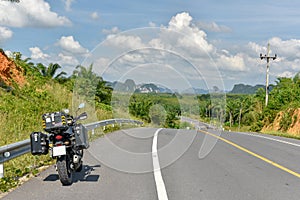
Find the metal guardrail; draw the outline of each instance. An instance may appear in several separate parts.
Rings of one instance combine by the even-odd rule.
[[[109,120],[105,120],[92,123],[87,124],[83,125],[89,130],[92,130],[99,127],[105,127],[106,125],[117,124],[123,124],[128,123],[142,125],[143,123],[143,122],[135,120],[127,119],[111,119]]]
[[[29,139],[0,147],[0,178],[4,177],[4,168],[3,163],[12,159],[30,152],[31,151],[30,140],[31,139]],[[143,122],[135,120],[127,119],[108,119],[110,120],[106,120],[85,124],[83,125],[89,130],[95,131],[93,130],[100,127],[104,127],[108,125],[117,124],[128,124],[126,123],[141,125],[143,124]]]

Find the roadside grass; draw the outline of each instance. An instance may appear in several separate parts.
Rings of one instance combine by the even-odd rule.
[[[300,140],[300,136],[297,136],[282,132],[278,131],[265,131],[260,133],[270,135],[276,136],[289,138],[296,139]]]
[[[249,132],[250,128],[250,126],[241,126],[240,128],[237,126],[228,127],[230,126],[224,126],[225,130],[229,131],[238,132]]]

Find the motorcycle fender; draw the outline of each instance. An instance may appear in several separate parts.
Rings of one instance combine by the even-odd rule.
[[[66,146],[56,146],[58,147],[53,147],[52,152],[52,156],[55,157],[59,156],[66,155]]]

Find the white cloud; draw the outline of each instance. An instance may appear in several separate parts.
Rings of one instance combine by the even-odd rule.
[[[90,15],[93,20],[95,20],[99,19],[99,14],[96,12],[92,12],[91,15]]]
[[[114,27],[110,30],[104,29],[103,33],[108,34],[106,39],[92,54],[99,52],[99,55],[93,55],[96,61],[92,61],[99,72],[104,72],[107,64],[112,63],[109,70],[105,72],[109,76],[109,80],[118,79],[118,75],[129,73],[135,67],[143,68],[143,74],[147,74],[147,78],[159,78],[157,74],[153,74],[153,70],[143,66],[150,63],[157,64],[162,66],[167,65],[174,66],[178,73],[200,82],[200,77],[202,77],[208,86],[221,85],[223,80],[227,88],[231,88],[233,84],[239,83],[256,84],[264,84],[265,80],[265,60],[260,60],[259,55],[261,53],[265,54],[267,50],[266,44],[251,42],[246,44],[230,45],[221,42],[211,43],[203,29],[220,32],[231,31],[227,27],[219,25],[213,22],[205,25],[201,25],[193,20],[189,13],[185,12],[173,16],[168,24],[158,27],[154,24],[148,24],[157,28],[149,28],[132,30],[120,33],[119,27]],[[300,40],[293,39],[289,40],[284,40],[275,36],[269,40],[271,47],[271,55],[278,54],[278,58],[271,62],[270,77],[273,81],[279,76],[290,76],[300,70]],[[188,67],[190,62],[195,65],[201,75],[197,74]],[[67,46],[73,46],[65,44],[63,49],[71,51]],[[167,79],[173,79],[169,75]],[[150,53],[144,51],[148,49]],[[160,54],[156,53],[160,50]],[[142,79],[144,77],[136,77]],[[176,85],[181,83],[173,83]]]
[[[244,53],[244,60],[249,76],[244,78],[249,82],[255,84],[255,80],[259,79],[260,83],[264,84],[266,71],[266,59],[260,60],[259,56],[261,52],[263,55],[267,54],[267,44],[270,43],[270,56],[277,54],[276,60],[270,60],[270,78],[272,83],[278,77],[293,77],[296,73],[300,71],[300,40],[294,39],[284,40],[278,37],[274,37],[265,42],[260,44],[253,42],[249,42],[247,45],[240,47],[239,51]],[[237,81],[242,81],[241,77],[237,73]]]
[[[141,48],[145,46],[142,42],[141,38],[137,36],[125,35],[108,35],[107,37],[107,41],[106,45],[120,48],[121,49],[137,49]]]
[[[190,13],[184,12],[182,13],[180,13],[175,16],[173,16],[169,23],[169,28],[177,30],[180,30],[178,31],[185,29],[189,26],[192,20],[192,17],[188,14]]]
[[[104,73],[111,61],[110,59],[99,57],[101,58],[97,58],[94,62],[93,65],[93,69],[95,72],[96,73],[100,75],[102,75]],[[87,59],[89,59],[88,57]]]
[[[249,42],[248,45],[248,47],[258,55],[258,54],[263,53],[267,51],[267,48],[263,46],[257,44],[253,42]]]
[[[108,35],[106,39],[102,44],[103,50],[95,51],[92,53],[99,52],[105,52],[114,62],[112,66],[110,66],[109,80],[116,79],[119,74],[126,73],[139,66],[143,66],[148,63],[158,64],[160,66],[170,65],[175,67],[175,71],[178,70],[177,75],[182,73],[182,75],[194,80],[195,76],[199,79],[198,75],[195,75],[195,71],[191,71],[192,65],[189,61],[195,63],[202,68],[197,71],[203,73],[206,77],[215,80],[210,82],[216,83],[217,77],[216,68],[209,58],[208,53],[214,53],[215,47],[209,43],[206,37],[206,33],[198,28],[192,21],[192,17],[187,13],[179,13],[171,19],[167,26],[160,25],[160,27],[139,29],[124,32],[117,34]],[[148,70],[143,74],[147,74],[148,78],[161,78],[156,75],[154,75],[150,68],[144,68]],[[113,51],[112,55],[108,54]],[[213,76],[209,75],[213,72]],[[170,75],[167,79],[171,79]],[[161,74],[164,78],[166,76]]]
[[[51,57],[47,54],[43,53],[41,49],[38,47],[33,47],[28,49],[31,51],[31,58],[34,59],[38,60],[41,59],[43,60],[48,58]]]
[[[58,55],[59,61],[58,61],[60,65],[68,65],[75,66],[79,64],[79,62],[75,57],[70,55],[66,55],[62,53],[59,53]]]
[[[214,46],[208,42],[206,37],[206,33],[195,26],[192,21],[192,17],[188,13],[184,12],[178,14],[172,18],[166,27],[165,26],[157,27],[157,30],[160,30],[160,34],[156,35],[155,30],[143,33],[143,29],[138,29],[135,31],[139,34],[145,34],[153,38],[149,41],[142,41],[142,39],[134,34],[127,33],[127,31],[123,33],[117,34],[119,30],[116,26],[111,30],[103,30],[103,32],[108,34],[107,39],[105,45],[110,46],[117,47],[121,49],[136,49],[146,47],[151,47],[164,49],[173,51],[175,49],[180,51],[177,53],[182,53],[185,55],[203,55],[208,56],[206,54],[214,51]]]
[[[119,28],[118,27],[114,27],[111,29],[104,29],[103,28],[102,33],[110,35],[108,34],[116,34],[120,32]]]
[[[0,1],[0,25],[15,27],[51,27],[71,25],[70,21],[67,17],[61,16],[51,10],[50,4],[42,0],[31,0],[29,1],[21,1],[17,4],[13,4],[9,2],[5,1]]]
[[[228,27],[223,25],[218,25],[217,23],[213,22],[202,22],[202,21],[197,23],[198,27],[204,30],[215,32],[229,32],[232,30]]]
[[[58,42],[58,45],[64,50],[70,53],[79,54],[84,54],[88,53],[88,50],[81,46],[79,42],[74,40],[73,36],[62,36]]]
[[[149,26],[152,27],[156,27],[156,24],[153,22],[149,22]]]
[[[295,72],[285,71],[283,72],[279,74],[278,73],[278,77],[286,77],[291,78],[295,76],[297,74]]]
[[[119,61],[122,63],[144,63],[145,61],[144,56],[143,58],[143,53],[137,52],[139,53],[129,53],[123,56],[121,60]]]
[[[224,70],[233,71],[245,71],[246,69],[246,67],[243,56],[241,53],[233,56],[231,55],[220,55],[217,62],[218,66]]]
[[[293,59],[297,57],[298,59],[300,56],[300,40],[295,39],[283,40],[281,38],[277,37],[274,37],[270,39],[269,42],[271,46],[272,52],[273,54],[277,53],[279,55],[283,57],[291,58]]]
[[[293,60],[300,57],[300,40],[295,39],[283,40],[281,38],[277,37],[273,37],[268,41],[270,45],[270,55],[273,56],[277,53],[278,57],[276,61],[283,61],[279,59],[286,59]],[[267,54],[267,43],[264,45],[257,44],[253,42],[249,42],[248,45],[249,50],[258,55],[261,53],[264,55]]]
[[[195,52],[195,50],[199,51],[199,50],[205,53],[208,53],[213,51],[214,49],[213,45],[208,43],[207,38],[207,36],[205,32],[201,30],[192,23],[192,18],[189,14],[189,13],[184,12],[178,14],[171,19],[167,28],[169,30],[178,32],[182,34],[178,39],[177,37],[177,45],[184,47],[187,52],[192,53],[190,52]]]
[[[13,36],[13,32],[9,29],[5,27],[1,27],[0,25],[0,42],[4,41],[12,37]]]
[[[157,38],[153,39],[149,42],[149,44],[150,46],[154,48],[160,49],[164,49],[165,47],[165,46],[161,39]]]
[[[65,7],[66,11],[71,11],[71,6],[74,1],[75,0],[65,0]]]

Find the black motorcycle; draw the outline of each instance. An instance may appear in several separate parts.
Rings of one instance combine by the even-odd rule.
[[[78,120],[82,120],[87,118],[87,114],[85,112],[75,117],[71,116],[66,111],[58,112],[42,114],[43,126],[44,130],[49,134],[39,132],[35,132],[31,133],[30,137],[31,141],[31,151],[32,155],[43,155],[48,154],[50,149],[50,156],[56,160],[56,165],[60,181],[64,185],[71,185],[73,181],[72,176],[73,172],[80,172],[83,166],[82,161],[83,154],[83,150],[88,148],[89,146],[87,130],[83,125],[77,122]],[[80,104],[76,113],[79,109],[84,107],[84,104]]]

